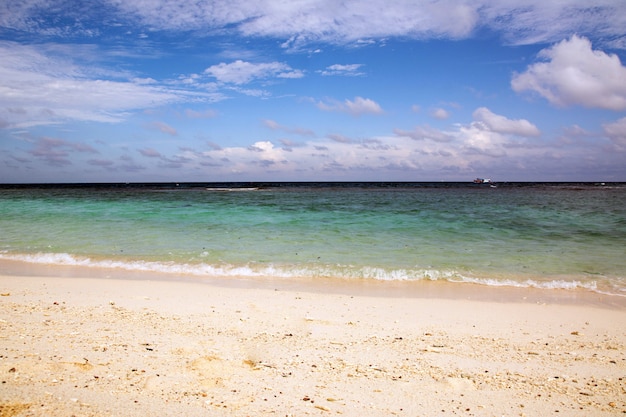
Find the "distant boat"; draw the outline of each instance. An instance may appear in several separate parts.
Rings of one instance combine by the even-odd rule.
[[[475,178],[473,182],[477,184],[491,184],[492,182],[492,180],[487,178]]]
[[[487,178],[477,178],[472,181],[476,184],[484,184],[488,185],[492,188],[497,188],[497,185],[491,179]]]

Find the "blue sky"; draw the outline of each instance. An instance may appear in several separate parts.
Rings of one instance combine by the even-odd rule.
[[[566,0],[555,2],[540,0],[413,0],[409,1],[271,0],[196,1],[164,0],[95,0],[87,3],[68,0],[6,0],[0,4],[0,182],[269,181],[469,181],[478,176],[501,181],[626,181],[626,3],[622,0]]]

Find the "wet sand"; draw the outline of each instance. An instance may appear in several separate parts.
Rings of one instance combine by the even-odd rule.
[[[0,416],[247,416],[270,415],[426,416],[439,415],[488,416],[605,416],[626,414],[626,309],[622,300],[590,293],[487,288],[465,284],[434,283],[422,286],[336,283],[301,285],[278,280],[255,281],[203,282],[134,276],[128,280],[122,271],[114,276],[46,268],[47,273],[19,274],[5,265],[0,274]]]

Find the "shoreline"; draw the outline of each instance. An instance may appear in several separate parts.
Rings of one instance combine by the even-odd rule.
[[[283,289],[316,293],[331,293],[381,297],[462,299],[479,301],[574,305],[578,304],[613,309],[626,309],[626,297],[603,293],[581,288],[571,289],[548,289],[532,287],[501,286],[464,282],[454,282],[445,280],[391,281],[363,279],[318,278],[314,280],[306,278],[248,277],[212,277],[149,271],[135,271],[118,268],[106,268],[86,266],[42,264],[15,260],[0,259],[0,275],[81,278],[96,278],[100,279],[187,282],[231,288]]]
[[[378,286],[346,286],[333,292],[320,285],[313,292],[311,287],[247,281],[222,283],[180,279],[139,279],[123,271],[113,277],[80,276],[80,271],[51,269],[45,275],[9,275],[0,271],[0,416],[103,416],[186,415],[190,416],[317,415],[379,416],[384,415],[459,415],[478,416],[523,415],[605,416],[626,413],[626,310],[588,299],[554,301],[517,295],[513,298],[499,288],[489,289],[487,298],[477,297],[486,289],[473,287],[461,297],[456,288],[449,293],[438,282],[433,293],[417,295],[403,287],[384,294]]]

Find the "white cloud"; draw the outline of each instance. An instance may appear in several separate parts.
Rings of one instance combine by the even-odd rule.
[[[418,126],[411,130],[394,129],[394,133],[398,136],[412,139],[416,145],[412,145],[411,148],[420,147],[420,154],[426,155],[430,158],[438,158],[445,157],[445,163],[468,169],[473,165],[483,164],[492,165],[498,160],[506,161],[503,165],[516,163],[516,158],[524,158],[534,152],[544,151],[551,146],[541,143],[529,144],[526,137],[537,137],[540,133],[536,126],[524,119],[512,120],[500,115],[495,114],[485,107],[476,110],[473,114],[474,120],[467,124],[457,124],[445,130],[434,128],[427,125]]]
[[[244,88],[233,86],[229,86],[228,89],[235,91],[241,94],[246,95],[251,97],[266,98],[271,96],[271,92],[267,91],[268,90],[256,89]]]
[[[238,26],[244,35],[259,35],[291,38],[289,46],[293,47],[301,43],[310,41],[343,42],[352,42],[368,38],[378,38],[391,36],[440,37],[460,38],[468,35],[475,26],[478,19],[478,14],[476,9],[461,3],[450,1],[433,2],[427,1],[401,1],[390,3],[382,0],[364,2],[356,0],[350,0],[340,3],[330,0],[283,3],[278,3],[268,0],[260,8],[262,12]]]
[[[484,155],[490,157],[502,157],[506,156],[505,145],[507,142],[507,137],[497,132],[483,129],[479,124],[475,123],[459,127],[459,138],[463,144],[463,148],[468,152]]]
[[[128,81],[116,81],[94,78],[94,74],[108,72],[91,66],[80,66],[50,52],[51,48],[19,45],[11,42],[0,42],[0,120],[4,120],[5,127],[23,127],[64,122],[70,120],[108,122],[118,122],[126,118],[129,112],[140,109],[196,99],[211,101],[211,95],[198,92],[172,89],[165,86],[151,83]]]
[[[359,97],[355,97],[354,101],[346,100],[344,104],[348,110],[348,112],[354,115],[359,115],[365,113],[377,114],[381,114],[383,111],[379,104],[370,99]]]
[[[604,132],[610,140],[622,150],[626,150],[626,117],[620,119],[615,122],[603,125]]]
[[[617,47],[625,44],[623,29],[626,25],[626,3],[622,0],[568,0],[556,1],[534,0],[484,0],[466,1],[444,0],[399,0],[391,2],[384,0],[347,0],[340,2],[333,0],[297,0],[293,1],[259,0],[217,0],[191,1],[153,0],[98,0],[87,3],[46,0],[5,0],[0,3],[0,27],[57,36],[93,36],[99,33],[93,22],[95,18],[120,25],[128,24],[144,36],[155,30],[214,33],[234,30],[245,36],[274,37],[284,39],[284,47],[293,49],[314,41],[338,43],[370,44],[372,40],[397,36],[419,39],[458,39],[470,37],[477,28],[487,28],[502,34],[507,41],[514,44],[524,44],[554,42],[577,33],[583,35],[594,34]],[[143,26],[137,29],[136,22]]]
[[[260,63],[254,63],[238,60],[231,63],[222,63],[214,65],[206,69],[205,73],[215,78],[220,82],[236,84],[237,85],[246,84],[257,79],[263,79],[275,77],[282,78],[300,78],[304,76],[302,71],[293,69],[288,65],[280,62]]]
[[[539,129],[533,124],[524,119],[512,120],[500,115],[495,114],[485,107],[482,107],[475,110],[473,114],[474,119],[487,129],[494,132],[499,133],[510,134],[522,136],[538,136],[540,133]]]
[[[136,16],[146,25],[154,28],[170,30],[181,30],[185,31],[199,29],[207,29],[236,24],[263,14],[267,11],[265,1],[241,0],[231,0],[227,2],[218,0],[199,1],[195,2],[163,0],[140,0],[136,1],[116,0],[105,1],[116,6],[124,17]]]
[[[556,42],[573,34],[594,35],[609,40],[624,36],[623,29],[626,25],[626,4],[621,0],[574,0],[556,1],[534,0],[485,0],[475,5],[480,8],[481,21],[491,28],[502,33],[508,41],[514,44],[528,44]]]
[[[268,170],[272,171],[279,170],[283,172],[292,172],[298,168],[297,160],[292,159],[296,148],[287,150],[279,147],[275,147],[273,143],[269,141],[258,141],[246,147],[230,147],[219,149],[213,149],[202,153],[202,156],[214,162],[211,167],[213,172],[229,174],[239,173],[248,174],[253,172],[262,173]]]
[[[3,0],[0,4],[0,26],[17,30],[40,33],[45,35],[58,36],[74,36],[78,35],[89,37],[97,36],[100,32],[97,28],[90,27],[85,21],[94,4],[75,2],[67,2],[51,0]],[[102,12],[105,6],[101,5],[98,12]]]
[[[258,141],[247,147],[230,147],[208,151],[203,156],[213,175],[231,177],[236,172],[243,179],[287,179],[296,177],[303,180],[372,179],[404,179],[417,178],[425,180],[447,179],[452,180],[470,180],[476,176],[487,175],[498,180],[545,180],[547,175],[556,180],[569,178],[562,173],[575,173],[592,166],[600,159],[610,159],[609,171],[622,172],[618,152],[607,153],[605,146],[589,147],[579,140],[574,140],[570,146],[563,147],[560,140],[545,138],[541,140],[531,140],[508,133],[498,132],[486,129],[483,122],[473,121],[465,125],[457,125],[445,131],[426,126],[407,132],[397,129],[394,136],[381,136],[358,140],[339,134],[330,134],[322,138],[315,137],[292,147],[277,147],[270,141]],[[605,127],[616,138],[626,136],[626,119],[614,125]]]
[[[450,115],[448,111],[442,108],[436,108],[431,111],[431,116],[437,119],[442,120],[449,119]]]
[[[509,43],[518,44],[555,42],[574,33],[585,35],[595,34],[614,43],[624,36],[623,29],[626,25],[626,5],[623,0],[568,0],[558,1],[532,0],[490,0],[462,1],[400,0],[392,2],[384,0],[346,0],[339,3],[334,0],[302,0],[289,2],[270,0],[210,0],[199,2],[183,2],[167,0],[143,0],[139,1],[109,0],[104,3],[113,5],[123,21],[133,17],[151,28],[170,30],[217,30],[233,28],[246,36],[268,36],[285,39],[284,47],[292,49],[313,41],[340,43],[350,42],[367,44],[370,40],[396,36],[421,39],[444,38],[457,39],[469,37],[478,27],[485,27],[503,34]],[[27,18],[36,10],[47,6],[46,0],[5,0],[6,13],[0,13],[9,27],[16,27],[38,29],[37,20]]]
[[[271,152],[274,148],[273,144],[271,142],[267,141],[261,141],[255,143],[248,148],[252,150],[259,152]]]
[[[321,75],[326,76],[360,76],[365,74],[358,69],[364,65],[360,64],[348,64],[344,65],[340,64],[335,64],[330,66],[326,67],[326,69],[318,71]]]
[[[514,75],[510,85],[517,92],[528,90],[535,91],[553,104],[559,106],[578,105],[608,109],[617,111],[626,109],[626,68],[622,65],[618,56],[592,49],[591,42],[587,39],[572,35],[570,39],[564,40],[553,46],[540,52],[539,57],[548,61],[533,64],[523,73]]]
[[[353,101],[347,99],[343,102],[332,101],[328,102],[320,102],[316,104],[318,108],[325,111],[331,111],[346,112],[351,114],[354,116],[359,116],[362,114],[382,114],[383,110],[378,103],[370,99],[356,96]]]

